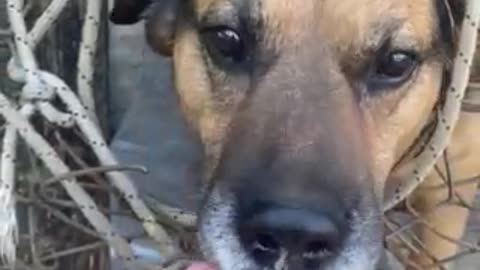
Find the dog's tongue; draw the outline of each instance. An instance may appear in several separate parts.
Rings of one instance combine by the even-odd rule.
[[[215,266],[209,263],[205,262],[193,262],[190,266],[185,269],[188,270],[217,270],[219,269]]]

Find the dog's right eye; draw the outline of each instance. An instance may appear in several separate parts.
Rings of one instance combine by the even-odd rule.
[[[226,61],[231,64],[243,62],[246,58],[246,51],[244,42],[238,33],[230,28],[226,27],[215,27],[211,28],[204,29],[201,33],[202,38],[207,50],[213,59],[217,60],[221,60]]]

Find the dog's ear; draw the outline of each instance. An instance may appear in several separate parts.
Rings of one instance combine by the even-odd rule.
[[[179,16],[181,4],[185,0],[162,0],[160,1],[155,1],[149,6],[144,14],[144,17],[146,21],[145,26],[145,33],[147,42],[153,50],[165,56],[172,56],[173,45],[177,23],[177,19]]]
[[[142,19],[142,14],[150,4],[151,5],[153,0],[113,0],[114,5],[110,13],[110,21],[115,24],[124,25],[134,24],[138,22]]]
[[[115,24],[123,25],[127,25],[136,23],[143,19],[145,20],[145,33],[147,42],[153,50],[166,56],[171,56],[172,52],[173,42],[176,24],[180,3],[185,0],[114,0],[114,5],[110,15],[110,21]]]

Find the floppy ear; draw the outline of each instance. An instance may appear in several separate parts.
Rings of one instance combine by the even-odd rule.
[[[115,24],[124,25],[133,24],[138,22],[143,19],[145,20],[145,33],[147,42],[153,50],[166,56],[171,56],[172,52],[173,42],[176,24],[180,3],[186,0],[114,0],[114,6],[110,14],[110,21]]]
[[[110,21],[115,24],[124,25],[133,24],[139,22],[142,18],[142,14],[145,10],[152,2],[154,0],[114,0],[114,5],[111,11],[110,16]]]
[[[162,0],[160,1],[154,1],[150,7],[149,6],[144,15],[146,21],[145,30],[146,38],[147,42],[153,50],[165,56],[171,56],[172,54],[176,28],[179,15],[181,2],[185,0]]]

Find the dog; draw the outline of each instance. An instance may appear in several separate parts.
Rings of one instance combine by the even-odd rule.
[[[154,51],[173,59],[174,81],[181,109],[191,131],[200,138],[204,151],[205,198],[199,211],[199,238],[204,255],[222,270],[283,269],[369,270],[378,268],[383,248],[383,206],[385,186],[400,180],[412,163],[408,152],[431,121],[433,113],[449,83],[460,24],[464,18],[465,3],[461,0],[234,0],[115,0],[113,23],[126,24],[145,19],[146,40]],[[440,233],[452,239],[460,239],[464,233],[469,211],[452,204],[438,207],[449,196],[448,187],[434,189],[430,187],[444,184],[441,175],[447,170],[440,160],[437,168],[409,198],[413,208]],[[453,180],[470,178],[480,174],[479,158],[480,148],[480,116],[474,113],[462,112],[447,150]],[[459,250],[458,246],[419,224],[416,229],[427,250],[438,260],[449,258]],[[410,254],[411,269],[426,269],[436,261],[423,254]],[[467,204],[474,200],[477,185],[473,182],[455,189]],[[433,269],[453,268],[452,264],[446,263]]]

